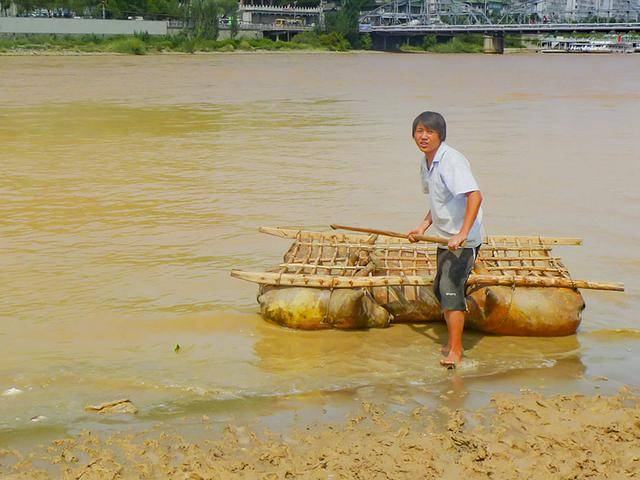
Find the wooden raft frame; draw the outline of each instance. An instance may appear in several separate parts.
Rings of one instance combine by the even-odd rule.
[[[266,272],[250,272],[234,270],[230,273],[233,277],[261,284],[329,288],[355,288],[399,286],[424,286],[433,284],[436,268],[436,246],[422,243],[411,243],[406,240],[380,235],[350,234],[267,227],[261,227],[260,232],[295,240],[286,253],[284,262]],[[606,283],[572,279],[568,271],[559,258],[551,255],[551,245],[578,245],[581,239],[552,237],[496,235],[487,237],[480,251],[476,264],[475,273],[471,275],[467,283],[471,285],[492,285],[595,289],[600,290],[623,291],[625,286],[615,283]]]

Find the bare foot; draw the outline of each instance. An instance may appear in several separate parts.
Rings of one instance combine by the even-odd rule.
[[[463,353],[460,349],[460,351],[454,350],[450,350],[448,354],[445,358],[440,360],[441,365],[445,367],[450,369],[455,368],[462,361]]]
[[[444,345],[446,346],[442,346],[440,350],[442,355],[445,356],[447,356],[449,353],[451,347],[448,345]]]

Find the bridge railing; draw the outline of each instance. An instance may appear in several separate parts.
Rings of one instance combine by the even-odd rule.
[[[316,25],[286,25],[278,26],[274,24],[262,24],[244,22],[240,24],[240,29],[244,30],[267,31],[294,32],[310,31],[314,29]]]
[[[585,5],[578,5],[572,9],[563,9],[551,8],[546,0],[515,0],[498,11],[485,8],[460,0],[395,0],[367,12],[360,12],[360,23],[375,26],[401,26],[405,24],[415,25],[442,24],[468,25],[523,24],[534,22],[558,23],[581,22],[602,18],[602,23],[608,23],[615,19],[619,23],[640,21],[640,3],[636,0],[626,8],[615,8],[605,9],[600,6],[589,8]]]
[[[280,6],[258,5],[246,5],[239,6],[239,11],[265,12],[284,13],[319,13],[322,11],[321,7],[292,7]]]
[[[446,24],[442,23],[438,24],[406,25],[380,25],[360,24],[360,33],[430,34],[428,33],[459,33],[466,32],[470,33],[507,32],[531,33],[544,32],[627,32],[633,31],[640,32],[640,22],[621,22],[617,23],[545,23],[525,24],[521,23],[503,24]]]

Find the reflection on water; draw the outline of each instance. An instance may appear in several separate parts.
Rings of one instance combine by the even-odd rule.
[[[229,278],[230,268],[260,268],[276,263],[288,245],[284,240],[257,234],[259,225],[304,225],[321,228],[332,222],[404,230],[414,226],[427,208],[418,186],[416,153],[409,134],[411,119],[423,109],[441,110],[450,122],[448,141],[469,155],[485,195],[488,231],[584,236],[585,247],[558,249],[576,278],[626,282],[625,295],[586,291],[587,310],[578,336],[539,339],[465,335],[467,359],[455,378],[463,399],[468,385],[492,379],[486,390],[515,388],[544,375],[568,380],[603,375],[628,382],[638,354],[637,310],[640,305],[637,212],[632,206],[640,203],[637,128],[640,118],[636,79],[638,57],[432,56],[294,54],[119,58],[5,58],[0,66],[0,145],[0,242],[0,319],[0,430],[30,430],[35,415],[48,417],[38,428],[92,425],[96,420],[83,412],[83,405],[128,396],[142,409],[137,421],[211,408],[269,410],[263,406],[290,396],[321,402],[357,390],[385,402],[444,384],[442,395],[449,398],[450,374],[437,366],[444,330],[442,325],[402,325],[366,332],[296,332],[265,323],[256,315],[255,286]],[[605,68],[616,81],[592,74]]]

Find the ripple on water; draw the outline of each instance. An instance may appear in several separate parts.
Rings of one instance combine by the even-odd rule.
[[[640,340],[640,329],[630,328],[623,328],[621,329],[599,329],[581,333],[581,336],[594,339],[600,341],[610,341],[633,340]]]

